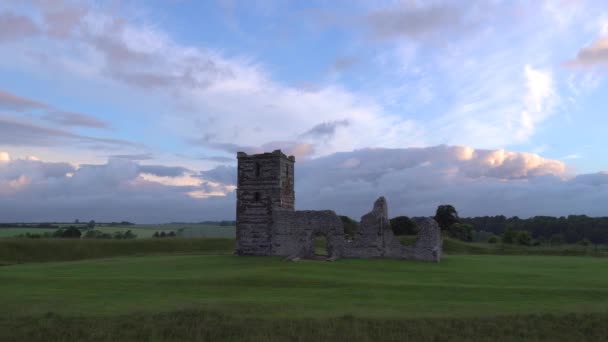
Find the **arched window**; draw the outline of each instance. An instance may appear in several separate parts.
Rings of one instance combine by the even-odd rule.
[[[286,165],[285,168],[285,176],[288,177],[289,177],[289,165]]]
[[[257,163],[255,165],[255,176],[258,177],[260,176],[260,165],[261,164]]]
[[[255,202],[259,202],[260,200],[260,194],[259,192],[255,192],[254,197]]]

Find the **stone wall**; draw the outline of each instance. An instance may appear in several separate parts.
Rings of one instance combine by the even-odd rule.
[[[342,256],[354,258],[370,258],[375,257],[412,259],[426,261],[439,262],[441,257],[442,240],[439,225],[432,219],[424,219],[419,224],[420,232],[414,246],[404,246],[393,233],[389,223],[387,204],[384,197],[380,197],[374,204],[373,210],[362,217],[358,232],[353,240],[345,242]]]
[[[382,197],[375,201],[372,211],[362,217],[359,230],[354,240],[346,241],[342,221],[332,210],[312,211],[294,211],[295,198],[294,187],[294,157],[284,155],[279,149],[270,153],[251,155],[241,152],[237,153],[238,163],[237,202],[236,210],[237,222],[235,254],[240,255],[277,255],[295,258],[306,258],[315,256],[315,237],[322,234],[327,238],[328,259],[335,259],[340,257],[363,258],[381,257],[388,258],[402,258],[437,262],[441,259],[442,249],[442,241],[439,227],[433,219],[426,219],[419,222],[420,233],[414,246],[404,246],[394,235],[390,227],[386,200]]]
[[[272,215],[273,219],[272,232],[272,255],[279,255],[283,256],[304,258],[313,257],[315,254],[314,242],[317,235],[325,235],[327,242],[327,248],[328,258],[336,258],[341,257],[344,240],[344,231],[342,223],[339,217],[332,210],[314,211],[294,211],[279,209],[275,209]]]

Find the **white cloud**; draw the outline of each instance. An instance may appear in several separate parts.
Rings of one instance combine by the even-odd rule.
[[[537,125],[548,118],[552,113],[557,97],[554,88],[551,72],[535,69],[529,65],[526,65],[524,70],[526,83],[526,93],[524,97],[524,108],[521,115],[520,127],[517,132],[517,135],[520,140],[524,141],[534,133]]]
[[[8,152],[0,151],[0,162],[10,162],[11,160],[11,158]]]

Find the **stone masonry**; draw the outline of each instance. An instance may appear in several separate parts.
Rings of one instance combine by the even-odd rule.
[[[373,210],[362,217],[357,235],[352,241],[345,238],[342,222],[336,213],[330,210],[312,211],[294,211],[295,198],[294,185],[294,157],[284,155],[279,149],[270,153],[250,155],[238,151],[237,212],[237,235],[235,251],[236,255],[275,255],[293,258],[308,258],[314,256],[314,243],[317,236],[322,235],[326,237],[328,258],[334,260],[341,257],[358,258],[392,258],[439,262],[442,254],[442,241],[439,227],[433,219],[429,218],[417,223],[421,231],[414,246],[404,246],[394,235],[389,224],[387,204],[383,196],[374,203]]]

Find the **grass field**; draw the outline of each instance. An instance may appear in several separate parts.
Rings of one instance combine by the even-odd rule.
[[[232,337],[228,331],[252,334],[252,340],[301,340],[327,338],[370,340],[380,338],[431,340],[435,336],[462,338],[472,335],[497,340],[535,336],[542,339],[561,340],[565,337],[593,340],[608,335],[608,259],[584,257],[464,255],[448,257],[438,264],[391,260],[340,260],[333,263],[309,261],[294,263],[271,257],[251,257],[186,255],[130,257],[58,263],[12,265],[0,267],[0,340],[21,339],[41,340],[56,335],[67,340],[128,338],[135,331],[143,339],[172,340],[185,333],[187,338]],[[132,317],[147,323],[134,323]],[[120,326],[126,330],[121,336]]]
[[[151,238],[155,232],[159,232],[163,231],[167,233],[171,232],[180,233],[180,236],[191,238],[235,238],[235,226],[226,226],[199,224],[136,224],[138,225],[116,226],[97,225],[94,229],[106,233],[112,234],[115,232],[125,232],[130,229],[136,235],[138,239],[147,238]],[[57,229],[41,228],[0,228],[0,238],[11,238],[25,233],[36,234],[52,233]]]

